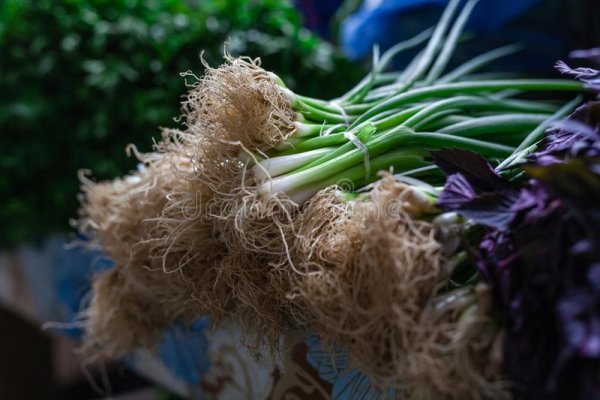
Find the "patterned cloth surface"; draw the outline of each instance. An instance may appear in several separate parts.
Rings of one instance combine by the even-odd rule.
[[[190,326],[176,324],[164,332],[162,341],[155,352],[139,351],[125,358],[123,362],[144,376],[186,398],[199,399],[283,399],[292,397],[306,399],[347,399],[376,398],[381,395],[374,392],[365,376],[347,368],[347,359],[341,351],[325,352],[315,337],[310,337],[299,343],[278,362],[268,357],[258,361],[242,344],[243,334],[237,325],[224,323],[216,328],[209,328],[208,318],[202,318]],[[80,338],[83,330],[76,324],[68,324],[79,320],[81,310],[89,300],[92,276],[111,267],[111,263],[98,253],[71,246],[72,240],[62,236],[54,236],[35,245],[23,246],[12,253],[0,253],[0,302],[5,306],[38,322],[61,322],[65,325],[52,324],[54,332]]]

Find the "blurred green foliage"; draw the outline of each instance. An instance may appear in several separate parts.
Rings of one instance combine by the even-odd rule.
[[[288,2],[276,0],[255,1],[251,0],[0,0],[0,130],[2,137],[0,148],[0,227],[0,247],[10,246],[38,235],[68,229],[68,219],[76,215],[78,183],[76,171],[81,168],[90,168],[98,179],[104,179],[125,173],[135,167],[135,160],[124,156],[124,147],[131,142],[138,144],[141,150],[150,150],[153,136],[158,137],[158,126],[175,126],[174,118],[180,114],[180,100],[186,89],[179,72],[190,70],[201,75],[200,51],[205,49],[204,58],[212,65],[220,64],[224,41],[230,40],[228,50],[233,54],[243,54],[262,58],[264,67],[278,73],[290,87],[300,93],[328,98],[340,94],[357,80],[362,71],[348,62],[328,45],[302,28],[299,14]]]

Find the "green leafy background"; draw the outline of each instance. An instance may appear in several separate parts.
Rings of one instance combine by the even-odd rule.
[[[158,136],[160,126],[177,126],[173,118],[180,114],[180,101],[187,88],[179,72],[190,70],[201,75],[200,51],[211,65],[219,65],[226,40],[230,53],[262,57],[264,67],[278,73],[290,87],[300,93],[327,98],[340,94],[359,78],[362,69],[347,61],[333,48],[302,28],[300,14],[286,1],[218,0],[97,0],[83,1],[1,0],[0,5],[0,129],[2,141],[0,145],[0,247],[6,247],[50,233],[68,230],[68,220],[76,215],[78,183],[76,173],[79,168],[90,168],[97,179],[106,179],[125,173],[135,167],[135,161],[123,155],[127,143],[136,143],[143,152],[151,149],[152,137]]]

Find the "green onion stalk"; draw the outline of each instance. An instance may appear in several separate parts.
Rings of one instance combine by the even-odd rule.
[[[258,190],[270,194],[284,193],[300,205],[320,190],[343,180],[358,188],[378,179],[376,171],[389,170],[409,176],[418,170],[419,179],[438,183],[441,174],[433,166],[426,150],[450,147],[472,150],[484,156],[493,164],[509,165],[539,140],[549,121],[574,109],[580,99],[563,104],[558,92],[583,92],[581,83],[559,79],[506,79],[503,74],[489,74],[483,79],[473,75],[491,62],[520,50],[518,45],[505,46],[480,55],[450,71],[446,71],[455,49],[464,36],[462,32],[478,0],[470,0],[458,13],[459,0],[451,0],[437,26],[391,48],[381,56],[374,52],[372,70],[352,89],[338,99],[326,101],[298,95],[284,87],[281,79],[277,80],[297,115],[294,133],[274,146],[256,152],[242,151],[239,156],[262,183]],[[403,71],[384,72],[397,54],[416,47],[426,42],[425,46]],[[536,91],[543,95],[532,96]]]

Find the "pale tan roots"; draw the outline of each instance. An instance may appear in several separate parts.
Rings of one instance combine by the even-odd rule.
[[[272,75],[260,67],[260,60],[246,57],[234,58],[226,54],[224,64],[214,69],[206,64],[206,73],[196,84],[194,89],[190,91],[184,104],[186,123],[190,130],[209,131],[211,136],[225,142],[239,142],[249,150],[266,150],[285,140],[295,132],[295,124],[296,114],[287,95]]]
[[[94,284],[94,293],[87,315],[86,342],[83,352],[91,359],[111,358],[122,355],[139,346],[149,346],[156,343],[160,330],[177,319],[191,320],[202,314],[218,316],[226,312],[231,305],[228,296],[216,282],[218,271],[216,267],[227,251],[224,246],[213,238],[213,225],[202,212],[208,202],[205,193],[198,183],[181,179],[172,167],[172,160],[161,154],[143,155],[147,167],[125,178],[97,184],[83,180],[83,200],[78,225],[81,232],[91,237],[93,243],[101,246],[104,252],[115,264],[114,269],[97,277]],[[178,159],[177,168],[188,169],[187,161]]]
[[[478,302],[472,301],[461,308],[442,312],[440,316],[429,310],[440,285],[448,276],[441,244],[437,241],[435,225],[414,219],[406,210],[406,198],[412,194],[399,190],[400,185],[388,176],[373,189],[368,200],[345,202],[331,189],[320,192],[305,207],[299,227],[294,252],[296,262],[289,297],[304,312],[296,314],[306,324],[316,331],[325,343],[344,346],[350,352],[352,365],[364,372],[381,388],[392,386],[403,390],[403,398],[414,399],[446,398],[453,399],[495,398],[506,395],[499,381],[498,369],[491,371],[487,368],[496,330],[486,316],[488,309],[478,310]],[[468,317],[462,316],[467,306],[475,308]]]

